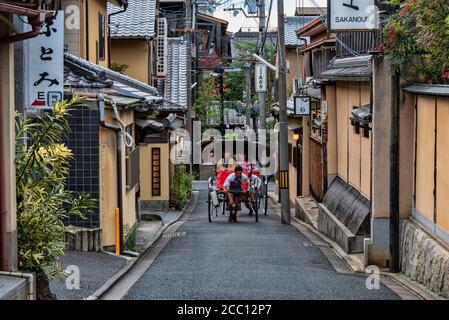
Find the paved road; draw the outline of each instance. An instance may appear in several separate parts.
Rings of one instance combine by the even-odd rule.
[[[368,290],[365,285],[366,276],[349,273],[337,273],[319,247],[306,246],[310,241],[293,227],[281,224],[272,210],[267,216],[262,216],[258,225],[244,213],[240,214],[238,224],[229,224],[226,218],[222,217],[210,224],[207,220],[206,192],[201,191],[197,208],[188,221],[179,228],[177,232],[186,232],[185,236],[171,239],[151,266],[128,292],[124,299],[399,299],[398,295],[382,284],[380,290]]]

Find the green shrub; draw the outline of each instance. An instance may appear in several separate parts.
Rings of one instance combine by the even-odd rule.
[[[193,178],[193,175],[187,172],[185,166],[181,165],[175,166],[175,171],[173,179],[174,194],[177,200],[181,205],[185,203],[190,197]]]
[[[70,230],[63,222],[67,217],[75,215],[84,218],[86,214],[90,214],[96,203],[86,194],[75,194],[66,189],[66,177],[70,169],[69,163],[73,157],[72,151],[65,146],[61,141],[65,134],[69,132],[68,119],[70,107],[81,101],[77,97],[69,102],[65,101],[58,102],[52,112],[47,112],[35,119],[31,119],[20,114],[16,115],[16,163],[17,213],[18,255],[19,269],[23,271],[35,272],[38,279],[45,281],[60,274],[63,270],[57,259],[64,254],[64,234]]]

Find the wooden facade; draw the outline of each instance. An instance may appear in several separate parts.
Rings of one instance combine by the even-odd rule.
[[[421,95],[416,96],[415,121],[415,172],[414,195],[414,210],[419,214],[423,216],[431,223],[449,233],[449,127],[446,125],[449,120],[449,97],[444,97]]]
[[[338,81],[336,85],[335,99],[336,103],[336,128],[337,172],[338,176],[362,193],[368,199],[370,199],[371,161],[371,135],[365,137],[362,131],[357,132],[355,127],[351,123],[350,119],[352,109],[366,104],[370,104],[370,83],[362,82]],[[331,96],[328,93],[327,97]]]

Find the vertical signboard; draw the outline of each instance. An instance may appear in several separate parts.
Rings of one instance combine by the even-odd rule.
[[[379,21],[378,8],[375,3],[375,0],[328,0],[328,24],[331,31],[349,31],[347,30],[359,31],[379,29]]]
[[[27,99],[26,108],[30,111],[34,112],[52,108],[58,101],[63,99],[64,69],[64,11],[57,11],[52,17],[48,18],[42,26],[41,33],[36,37],[29,40],[25,57],[25,66],[27,81]]]
[[[258,62],[255,66],[255,91],[258,93],[267,91],[267,67],[263,64]]]

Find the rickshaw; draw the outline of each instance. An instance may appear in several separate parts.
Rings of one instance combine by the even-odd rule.
[[[228,176],[234,172],[234,167],[228,163],[224,162],[222,167],[215,164],[214,174],[208,179],[208,216],[209,222],[212,222],[214,218],[218,218],[220,210],[222,215],[225,215],[227,210],[227,200],[225,192],[223,190],[223,186]],[[256,224],[259,220],[259,212],[260,212],[267,216],[268,202],[268,185],[269,177],[267,176],[261,175],[259,166],[255,163],[247,163],[242,172],[250,178],[253,175],[259,177],[262,182],[260,187],[252,185],[249,186],[248,204],[253,210]],[[248,141],[244,139],[235,139],[226,141],[224,139],[222,143],[228,143],[232,142],[234,145],[234,150],[236,150],[235,145],[239,142],[243,142],[245,147],[245,156],[248,156]],[[241,212],[241,205],[237,210]],[[245,185],[241,187],[244,189]]]

